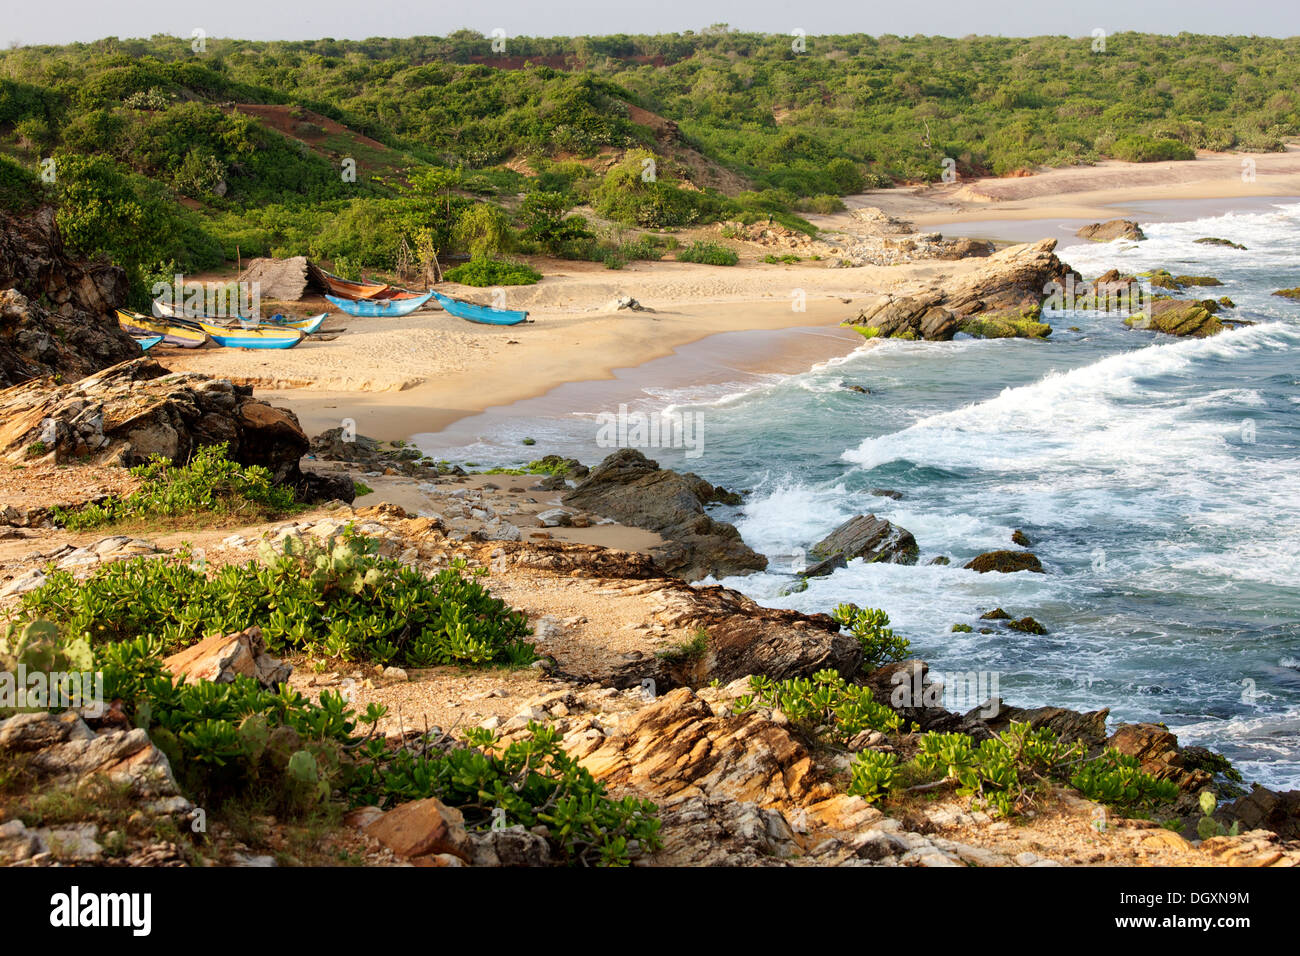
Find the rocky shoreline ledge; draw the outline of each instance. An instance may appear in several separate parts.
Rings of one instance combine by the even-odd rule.
[[[690,581],[763,569],[767,562],[709,509],[739,503],[734,494],[623,449],[591,469],[563,460],[536,463],[544,474],[470,475],[367,440],[326,433],[309,442],[293,416],[222,380],[172,374],[148,359],[118,360],[108,317],[113,285],[87,279],[105,300],[66,298],[55,312],[7,292],[0,338],[18,359],[6,363],[12,386],[0,393],[0,613],[13,614],[54,580],[86,583],[116,568],[159,561],[216,575],[315,545],[329,549],[350,533],[372,542],[385,566],[418,579],[467,570],[526,624],[536,661],[516,667],[402,666],[299,653],[270,657],[259,624],[181,648],[161,663],[181,686],[250,683],[270,689],[283,682],[308,698],[335,691],[357,712],[379,706],[371,733],[395,752],[454,753],[465,731],[495,736],[494,746],[529,745],[541,731],[616,799],[650,800],[658,807],[660,848],[637,848],[637,865],[876,865],[893,866],[1208,865],[1293,866],[1300,862],[1300,794],[1238,789],[1226,761],[1204,748],[1184,747],[1155,723],[1108,726],[1106,710],[1024,709],[994,699],[965,714],[948,712],[920,659],[867,660],[868,645],[841,617],[764,608],[733,589]],[[9,864],[264,865],[337,861],[444,866],[548,865],[559,861],[548,827],[469,827],[461,810],[432,796],[360,806],[326,826],[262,813],[255,821],[218,817],[202,832],[171,742],[128,718],[119,699],[101,713],[75,709],[0,714],[0,859]],[[1044,776],[1029,804],[1008,820],[942,779],[864,797],[858,773],[916,759],[929,735],[953,734],[974,744],[1000,741],[1021,726],[1092,757],[1114,752],[1169,789],[1162,827],[1150,817],[1117,813]],[[60,527],[53,503],[74,507],[123,497],[135,484],[121,469],[157,453],[179,459],[212,442],[225,442],[237,464],[259,466],[298,499],[292,519],[236,524],[208,520],[75,531]],[[1048,241],[1013,251],[993,264],[1022,278],[977,296],[970,288],[883,305],[864,321],[925,336],[1001,309],[1020,309],[1030,273],[1065,274]],[[818,561],[880,560],[915,564],[919,546],[907,531],[864,513],[811,548]],[[800,700],[762,695],[784,681],[812,696],[831,686],[888,725],[835,736],[799,715]],[[996,573],[1043,572],[1025,542],[1019,548],[970,557],[968,568]],[[63,273],[33,253],[3,261],[39,285]],[[106,332],[74,340],[57,335],[57,315]],[[281,753],[252,728],[247,737],[272,765]],[[1207,789],[1236,798],[1203,809]]]

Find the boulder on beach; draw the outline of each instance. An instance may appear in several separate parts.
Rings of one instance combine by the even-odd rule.
[[[970,274],[935,287],[900,296],[885,294],[870,297],[857,315],[843,322],[869,338],[885,337],[946,342],[959,332],[982,337],[1046,337],[1051,328],[1038,320],[1047,289],[1053,282],[1064,288],[1068,277],[1077,275],[1054,254],[1056,240],[1048,239],[1016,246],[995,253]]]
[[[704,511],[707,504],[735,500],[724,490],[718,489],[694,474],[667,470],[635,449],[619,449],[590,471],[581,483],[564,497],[563,502],[626,524],[660,533],[669,543],[654,550],[654,557],[666,570],[690,580],[712,575],[721,577],[766,569],[768,559],[749,548],[733,525],[713,519]]]
[[[1076,236],[1093,241],[1103,242],[1117,239],[1142,240],[1146,238],[1136,221],[1121,219],[1114,219],[1108,221],[1086,225],[1076,231]]]
[[[870,563],[880,562],[912,565],[917,562],[919,550],[916,540],[910,532],[872,514],[856,516],[841,525],[810,549],[811,555],[822,560],[840,557],[846,561],[861,558]]]

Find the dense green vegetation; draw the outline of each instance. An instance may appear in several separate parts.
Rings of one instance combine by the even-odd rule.
[[[75,509],[53,508],[54,521],[71,530],[84,530],[114,523],[201,514],[251,521],[272,519],[295,509],[293,489],[275,485],[270,471],[260,466],[243,466],[227,458],[227,443],[201,447],[186,465],[178,466],[162,456],[153,456],[148,463],[131,469],[131,474],[141,479],[141,488],[124,498],[113,497]]]
[[[1300,39],[1117,33],[1097,52],[1090,38],[831,36],[804,39],[712,29],[696,34],[508,40],[502,56],[474,32],[396,40],[270,42],[213,39],[197,54],[186,37],[119,40],[0,51],[0,149],[30,171],[52,156],[58,173],[50,189],[73,247],[118,258],[138,283],[171,269],[196,270],[239,256],[308,254],[346,273],[369,268],[409,276],[449,251],[483,259],[536,252],[605,262],[612,266],[665,251],[617,234],[618,227],[659,230],[725,220],[772,220],[807,230],[797,211],[833,211],[840,196],[893,182],[937,180],[950,158],[961,175],[1004,174],[1028,167],[1091,162],[1106,157],[1143,161],[1190,157],[1195,149],[1275,150],[1300,132]],[[31,194],[8,165],[0,166],[0,200],[11,206]]]
[[[210,576],[200,560],[142,558],[101,566],[84,582],[65,572],[53,572],[43,586],[23,596],[21,611],[24,620],[47,619],[95,643],[127,640],[144,635],[160,639],[170,653],[214,633],[229,634],[259,625],[270,651],[302,653],[339,660],[422,666],[445,664],[529,664],[534,658],[526,616],[507,607],[459,564],[427,577],[417,569],[377,555],[378,543],[348,530],[322,542],[286,538],[280,549],[265,543],[261,564],[225,565]]]
[[[182,789],[193,799],[220,813],[229,803],[254,805],[295,818],[335,818],[345,806],[389,806],[430,795],[463,810],[467,826],[481,830],[493,825],[543,827],[556,862],[583,865],[624,865],[635,855],[659,847],[657,806],[648,801],[607,797],[604,787],[562,750],[555,729],[530,723],[528,737],[504,745],[481,727],[468,730],[463,740],[412,749],[390,745],[374,731],[387,708],[372,704],[359,718],[339,693],[325,691],[315,704],[286,684],[271,692],[244,675],[229,683],[182,683],[163,664],[164,642],[144,637],[90,640],[71,629],[38,619],[0,634],[0,665],[99,671],[105,695],[133,725],[143,728],[167,758]]]

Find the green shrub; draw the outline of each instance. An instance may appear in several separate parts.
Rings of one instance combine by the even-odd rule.
[[[534,284],[541,280],[542,274],[526,264],[493,259],[474,259],[445,272],[445,277],[450,281],[477,287],[504,286]]]
[[[387,708],[373,704],[359,718],[339,693],[325,691],[314,704],[284,683],[274,692],[241,675],[229,683],[185,683],[163,666],[163,642],[142,637],[99,645],[92,655],[84,640],[47,622],[33,622],[21,632],[28,654],[39,645],[44,663],[62,662],[103,673],[105,699],[119,700],[124,716],[146,732],[167,757],[182,791],[205,808],[219,811],[228,800],[255,799],[270,810],[297,818],[341,808],[341,804],[387,806],[431,796],[462,810],[468,828],[479,830],[502,825],[543,826],[557,862],[573,865],[621,865],[660,847],[658,809],[651,801],[609,797],[604,787],[562,749],[557,729],[530,722],[528,737],[503,746],[491,732],[473,727],[463,741],[432,750],[423,742],[418,751],[389,745],[374,733]]]
[[[135,559],[102,566],[83,582],[62,571],[51,574],[44,586],[22,596],[23,619],[46,618],[90,639],[95,645],[147,636],[160,639],[170,652],[215,633],[230,634],[258,624],[272,652],[293,652],[348,661],[362,660],[424,667],[442,664],[528,664],[533,658],[526,616],[511,609],[457,565],[427,577],[416,569],[377,555],[378,543],[349,531],[319,543],[287,538],[281,549],[263,545],[262,564],[226,565],[209,578],[200,567],[183,559]]]
[[[1158,780],[1141,770],[1138,758],[1123,754],[1113,748],[1107,748],[1100,756],[1081,765],[1070,779],[1071,784],[1086,797],[1101,803],[1133,809],[1146,809],[1175,800],[1179,793],[1177,785],[1168,780]]]
[[[910,649],[910,641],[895,634],[889,627],[889,616],[881,609],[864,609],[849,603],[837,605],[832,615],[837,622],[849,629],[859,642],[863,651],[863,668],[869,672],[887,663],[906,659]]]
[[[677,252],[676,257],[677,261],[723,266],[733,266],[738,263],[739,257],[733,250],[721,244],[704,240],[696,240],[687,247]]]
[[[841,744],[867,729],[885,733],[897,731],[902,727],[902,718],[890,708],[875,701],[869,688],[846,682],[836,671],[825,670],[815,673],[812,678],[794,678],[778,681],[758,674],[750,678],[751,695],[744,695],[734,700],[733,713],[743,713],[759,705],[780,710],[796,728],[808,736],[824,736]]]
[[[1149,136],[1135,134],[1122,137],[1116,140],[1111,148],[1111,154],[1114,158],[1130,162],[1153,162],[1173,160],[1189,160],[1195,158],[1195,149],[1174,139],[1155,139]]]
[[[474,727],[466,736],[468,745],[432,755],[389,750],[378,740],[363,752],[370,762],[359,768],[349,783],[348,796],[353,805],[400,802],[433,796],[463,810],[468,827],[482,829],[501,819],[497,826],[546,827],[549,841],[565,863],[577,865],[626,865],[633,855],[659,848],[657,808],[649,801],[628,797],[618,801],[607,796],[604,787],[560,747],[560,733],[553,727],[529,723],[530,738],[503,745],[492,732]]]
[[[251,521],[275,518],[295,509],[294,490],[273,484],[271,472],[260,466],[243,466],[227,458],[227,443],[200,447],[187,464],[178,467],[162,456],[153,456],[148,463],[131,469],[132,474],[141,479],[142,486],[125,498],[110,498],[105,502],[71,510],[55,508],[53,514],[55,522],[71,530],[84,530],[123,521],[202,514],[214,514]]]
[[[870,803],[875,802],[888,793],[894,786],[897,778],[898,758],[893,752],[865,750],[857,755],[850,766],[851,780],[847,790],[850,795],[861,796]]]

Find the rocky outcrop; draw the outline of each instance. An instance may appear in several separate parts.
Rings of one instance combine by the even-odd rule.
[[[807,749],[786,730],[759,715],[715,716],[709,705],[688,688],[678,688],[626,719],[617,734],[605,738],[598,747],[581,758],[581,763],[597,778],[614,787],[631,789],[668,802],[692,796],[724,796],[733,800],[766,803],[801,799],[809,793],[812,783],[813,760]]]
[[[114,310],[126,302],[127,280],[123,269],[105,262],[85,263],[67,257],[52,207],[40,207],[28,214],[17,216],[0,211],[0,353],[0,389],[32,378],[56,374],[70,381],[141,354],[138,346],[117,324]]]
[[[1029,551],[997,550],[979,555],[962,567],[980,573],[996,572],[1013,573],[1020,571],[1029,571],[1044,574],[1044,569],[1036,555]]]
[[[894,217],[875,207],[859,207],[850,211],[852,224],[820,249],[824,257],[838,259],[841,266],[889,265],[922,260],[956,260],[971,257],[987,257],[995,251],[991,242],[963,237],[949,239],[936,232],[918,232],[912,222]]]
[[[1188,799],[1180,800],[1180,808],[1186,810],[1194,807],[1196,795],[1213,781],[1213,773],[1199,767],[1190,766],[1183,751],[1178,745],[1176,736],[1162,725],[1147,723],[1118,725],[1107,744],[1120,752],[1137,758],[1143,770],[1158,778],[1174,782]]]
[[[1205,237],[1194,240],[1194,243],[1219,246],[1240,250],[1247,250],[1246,246],[1227,239],[1215,237]]]
[[[1300,790],[1277,792],[1256,785],[1249,793],[1220,809],[1229,819],[1240,822],[1241,831],[1268,830],[1287,840],[1300,840]]]
[[[57,784],[75,785],[92,776],[102,775],[112,782],[127,787],[135,796],[171,797],[180,793],[166,757],[152,743],[144,729],[112,730],[96,734],[76,712],[69,710],[56,715],[48,711],[21,713],[0,722],[0,753],[24,755],[24,768],[39,780]]]
[[[765,569],[768,559],[747,547],[733,525],[713,519],[705,512],[705,505],[721,500],[726,493],[693,474],[665,470],[635,449],[620,449],[593,468],[583,481],[563,498],[565,504],[582,508],[629,525],[654,530],[669,541],[653,551],[656,560],[667,570],[690,581],[711,575],[721,577]]]
[[[1142,240],[1146,238],[1136,221],[1120,219],[1115,219],[1104,222],[1085,225],[1075,232],[1077,236],[1093,241],[1105,242],[1117,239]]]
[[[265,642],[260,627],[253,626],[242,632],[228,635],[214,635],[165,659],[164,666],[187,685],[207,680],[216,683],[230,683],[240,676],[253,678],[264,687],[274,690],[291,676],[293,667],[266,654]]]
[[[1130,328],[1155,331],[1182,337],[1208,337],[1223,331],[1225,325],[1204,302],[1189,300],[1159,299],[1152,302],[1149,310],[1128,316],[1124,321]]]
[[[919,548],[914,537],[910,532],[872,514],[856,516],[840,526],[810,549],[812,556],[821,559],[841,558],[845,561],[861,558],[870,563],[890,563],[912,565],[916,563],[919,555]],[[807,576],[814,576],[810,570]]]
[[[1065,284],[1066,278],[1074,273],[1054,254],[1055,240],[1049,239],[1034,243],[1015,246],[996,253],[971,274],[943,285],[903,295],[882,295],[874,297],[857,315],[844,323],[870,337],[888,337],[942,341],[951,339],[957,332],[986,337],[1045,337],[1052,330],[1038,319],[1050,283]]]
[[[693,586],[679,578],[667,576],[645,555],[559,541],[499,542],[481,547],[479,560],[499,568],[541,571],[567,578],[597,579],[607,588],[622,580],[646,599],[646,624],[663,630],[704,636],[698,644],[675,651],[636,651],[623,656],[586,654],[572,661],[558,660],[557,669],[571,679],[622,688],[635,687],[650,679],[660,690],[682,685],[698,686],[716,680],[724,683],[756,673],[776,678],[807,676],[829,667],[851,676],[861,666],[862,650],[856,638],[840,633],[841,627],[830,615],[764,607],[739,592],[719,585]]]
[[[321,482],[303,474],[298,463],[309,445],[294,413],[253,398],[251,388],[193,373],[171,373],[154,361],[141,357],[70,384],[61,384],[49,378],[33,380],[0,392],[0,457],[17,462],[40,456],[54,461],[134,466],[157,454],[183,463],[201,446],[227,442],[231,458],[243,464],[266,466],[277,483],[293,485],[301,491],[324,488],[332,497],[352,498],[350,484]]]

